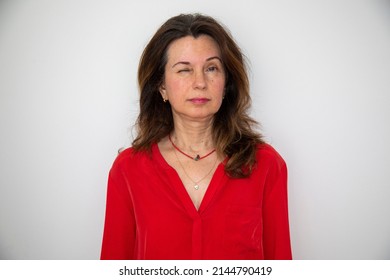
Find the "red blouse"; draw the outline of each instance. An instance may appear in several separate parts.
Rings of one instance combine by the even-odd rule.
[[[143,152],[136,153],[130,148],[118,155],[109,174],[105,224],[101,255],[101,259],[251,259],[292,259],[290,243],[287,201],[287,170],[284,160],[272,147],[266,144],[259,146],[257,154],[257,165],[249,178],[237,179],[228,177],[224,171],[224,163],[218,165],[198,210],[194,206],[177,173],[165,160],[155,143],[151,155]]]

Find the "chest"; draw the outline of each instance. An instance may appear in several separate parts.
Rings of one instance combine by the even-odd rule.
[[[212,180],[218,165],[218,159],[216,156],[209,159],[203,161],[195,161],[189,160],[181,162],[178,158],[171,160],[170,164],[175,170],[182,184],[196,209],[200,209],[199,208],[206,192]]]

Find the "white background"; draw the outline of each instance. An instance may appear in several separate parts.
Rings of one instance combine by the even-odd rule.
[[[201,12],[215,17],[228,27],[249,60],[253,102],[252,115],[262,123],[262,130],[267,140],[284,156],[289,168],[289,194],[291,231],[294,259],[390,259],[390,47],[390,2],[385,0],[367,0],[311,1],[307,0],[195,1],[41,0],[2,0],[0,4],[0,259],[99,259],[104,217],[107,174],[119,147],[130,145],[134,132],[133,125],[138,109],[136,74],[139,57],[147,42],[159,26],[170,17],[185,12]]]

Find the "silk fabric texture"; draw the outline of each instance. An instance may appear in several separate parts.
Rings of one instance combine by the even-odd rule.
[[[224,161],[218,165],[199,208],[195,208],[176,171],[165,160],[159,151],[158,144],[153,144],[151,153],[143,152],[134,153],[131,147],[118,155],[109,173],[106,208],[106,214],[101,255],[101,259],[213,259],[292,259],[290,242],[287,194],[287,169],[284,159],[268,144],[259,145],[257,151],[257,163],[250,177],[242,179],[231,178],[224,172]]]

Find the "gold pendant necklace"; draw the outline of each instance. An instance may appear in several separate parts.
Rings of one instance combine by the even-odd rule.
[[[217,157],[212,167],[205,176],[200,179],[201,180],[196,181],[191,178],[186,171],[177,154],[176,149],[174,149],[174,151],[176,158],[178,161],[185,174],[194,184],[193,188],[196,190],[198,190],[200,188],[199,183],[207,177],[211,173],[214,168],[218,158]]]

